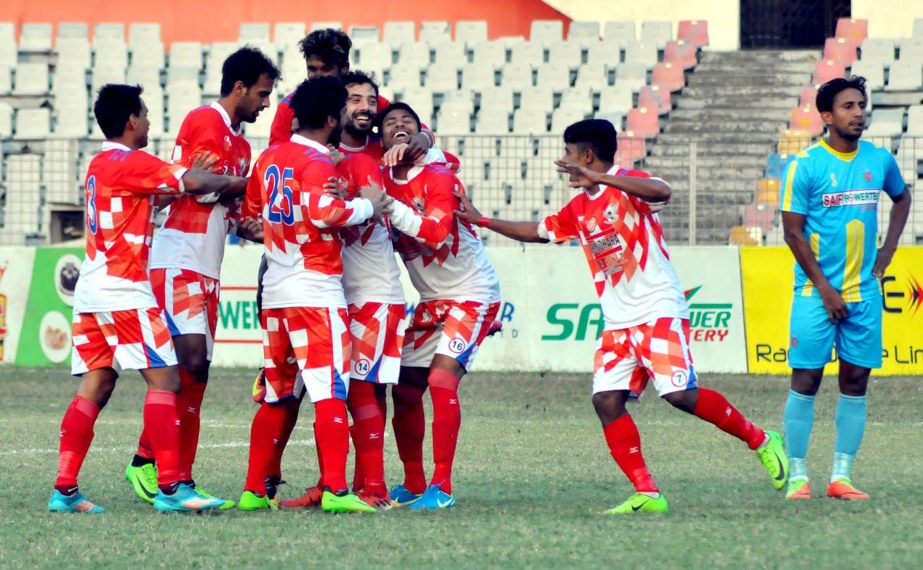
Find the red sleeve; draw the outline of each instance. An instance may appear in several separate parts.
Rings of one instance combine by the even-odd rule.
[[[661,210],[663,206],[663,203],[657,203],[652,209],[652,204],[636,196],[622,192],[627,196],[629,201],[641,215],[651,215]],[[635,177],[648,179],[653,177],[647,172],[640,170],[630,169],[632,170],[622,170],[616,173],[617,176]],[[655,206],[658,204],[660,207]]]
[[[261,162],[258,158],[251,175],[249,179],[243,203],[241,206],[241,218],[259,217],[262,213],[262,187]]]
[[[389,107],[391,103],[388,99],[381,95],[378,95],[378,112],[381,113]],[[431,147],[435,146],[435,136],[429,127],[421,122],[421,132],[425,133],[430,139],[431,143]]]
[[[378,162],[369,156],[363,153],[356,153],[346,157],[337,164],[336,169],[339,176],[347,181],[347,198],[350,199],[356,196],[360,188],[368,186],[370,177],[379,187],[384,187],[383,174]]]
[[[173,162],[187,167],[191,167],[195,159],[203,154],[213,154],[219,158],[213,169],[216,174],[224,174],[224,127],[222,120],[217,113],[201,110],[195,110],[186,116],[182,124],[176,139],[172,157]]]
[[[303,212],[303,219],[310,222],[316,227],[322,229],[343,227],[364,221],[371,215],[371,211],[367,212],[365,216],[359,216],[355,209],[346,201],[327,195],[323,187],[330,178],[337,176],[337,172],[329,158],[325,158],[312,160],[304,167],[299,175],[299,182]],[[365,204],[369,201],[363,200]]]
[[[573,210],[573,200],[567,204],[557,213],[546,217],[543,222],[547,234],[547,238],[551,241],[557,243],[567,242],[579,238],[579,224]]]
[[[424,211],[422,216],[414,209],[399,201],[395,201],[393,210],[389,215],[390,223],[403,234],[413,237],[433,249],[441,247],[457,224],[454,212],[460,203],[454,195],[454,189],[462,187],[457,178],[444,168],[434,171],[424,172],[418,176],[427,178],[418,182],[425,184]]]
[[[294,117],[294,113],[289,103],[293,94],[289,94],[279,102],[271,127],[269,144],[270,146],[287,142],[291,139]]]
[[[183,188],[181,178],[187,169],[179,165],[173,165],[141,150],[136,150],[129,153],[119,173],[119,186],[130,193],[145,195],[163,195],[180,194]]]

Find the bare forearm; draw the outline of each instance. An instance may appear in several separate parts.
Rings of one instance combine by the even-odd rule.
[[[606,174],[598,174],[594,182],[608,186],[613,187],[638,197],[645,201],[652,202],[664,202],[670,199],[672,191],[670,186],[662,180],[650,178],[645,178],[626,176],[614,176]]]
[[[890,214],[888,227],[883,247],[893,250],[897,247],[900,236],[903,231],[910,214],[912,200],[910,192],[905,191],[893,204]]]
[[[538,232],[538,222],[518,222],[496,219],[489,219],[483,227],[517,241],[532,243],[548,243],[549,240],[542,238]]]
[[[193,195],[206,194],[212,194],[235,193],[239,196],[245,192],[247,184],[247,178],[220,175],[198,170],[187,170],[183,176],[183,183],[186,192]]]

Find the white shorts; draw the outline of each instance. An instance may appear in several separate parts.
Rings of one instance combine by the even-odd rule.
[[[168,327],[172,336],[191,334],[200,334],[206,337],[207,360],[211,361],[213,356],[214,340],[217,324],[220,287],[218,280],[206,276],[194,271],[178,269],[151,269],[150,275],[153,291],[158,303],[165,312]]]
[[[440,354],[455,359],[466,371],[470,369],[480,345],[488,333],[491,325],[499,311],[500,302],[491,303],[474,301],[431,300],[419,303],[415,308],[411,324],[406,330],[401,365],[409,367],[422,367],[429,368],[435,355]]]
[[[105,368],[111,368],[118,372],[124,369],[134,369],[139,370],[177,365],[172,339],[163,317],[163,311],[158,307],[154,308],[90,313],[74,313],[72,331],[72,374],[78,376],[90,371]]]
[[[348,310],[350,321],[351,343],[351,379],[384,384],[396,384],[399,376],[404,333],[406,308],[403,303],[395,304],[368,302],[361,305],[349,305]]]

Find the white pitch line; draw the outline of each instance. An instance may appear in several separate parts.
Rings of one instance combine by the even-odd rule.
[[[0,456],[17,455],[44,454],[57,454],[60,450],[48,448],[30,448],[16,450],[0,451]],[[249,441],[245,442],[232,442],[212,444],[203,444],[199,445],[199,449],[215,449],[234,448],[249,447]],[[137,447],[129,447],[121,447],[99,448],[91,447],[90,453],[108,452],[129,453],[136,451]],[[288,445],[315,445],[314,439],[288,441]]]

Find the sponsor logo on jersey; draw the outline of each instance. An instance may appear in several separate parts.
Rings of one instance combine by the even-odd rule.
[[[873,190],[852,190],[841,192],[823,194],[822,198],[824,207],[836,207],[871,204],[877,204],[880,190],[875,189]]]

